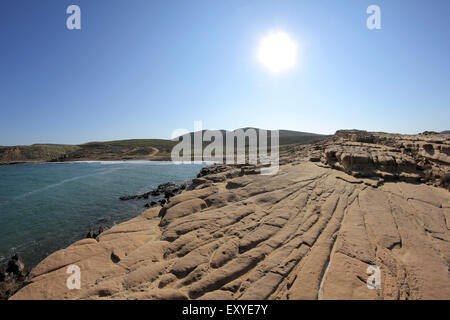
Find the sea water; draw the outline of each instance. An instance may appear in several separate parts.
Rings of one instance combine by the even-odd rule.
[[[89,162],[27,164],[0,166],[0,265],[18,251],[28,266],[33,266],[53,252],[66,247],[72,243],[85,237],[91,228],[96,229],[101,225],[112,226],[136,216],[145,210],[144,205],[152,199],[120,201],[119,196],[145,193],[163,183],[170,182],[179,183],[186,182],[193,178],[207,164],[177,164],[169,162],[135,161],[93,161]]]

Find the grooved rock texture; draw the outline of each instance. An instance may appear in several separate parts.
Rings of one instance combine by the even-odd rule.
[[[444,187],[450,191],[450,136],[441,134],[400,135],[384,133],[372,133],[354,130],[341,130],[336,133],[334,137],[317,144],[310,152],[310,161],[321,161],[335,169],[341,170],[355,177],[374,177],[386,181],[422,182],[431,185]]]
[[[32,270],[30,283],[10,299],[450,299],[450,193],[444,188],[419,182],[424,176],[416,161],[438,159],[429,166],[445,171],[448,158],[447,142],[433,143],[434,155],[420,153],[424,146],[418,147],[417,155],[399,151],[397,146],[388,147],[382,135],[351,131],[340,132],[329,141],[282,150],[279,173],[270,177],[248,173],[235,167],[220,167],[219,172],[205,169],[194,190],[186,191],[174,197],[162,208],[151,208],[139,216],[104,232],[96,239],[84,239],[49,256]],[[69,290],[66,285],[68,265],[76,264],[81,269],[81,290]],[[366,282],[369,277],[368,267],[375,265],[380,271],[380,289],[369,289]],[[422,143],[401,137],[388,143],[401,144],[412,150]],[[408,179],[384,179],[377,170],[395,175],[408,174]]]

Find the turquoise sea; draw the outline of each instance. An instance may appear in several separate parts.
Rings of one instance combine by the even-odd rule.
[[[120,201],[119,197],[147,192],[163,183],[170,182],[180,183],[193,179],[205,164],[176,164],[169,162],[131,161],[95,161],[87,162],[28,164],[0,166],[0,265],[17,252],[21,255],[27,266],[33,266],[51,253],[85,237],[89,230],[104,225],[111,226],[136,216],[145,210],[144,205],[150,200],[138,200]]]

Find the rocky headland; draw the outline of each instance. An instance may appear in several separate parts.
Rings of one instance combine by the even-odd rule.
[[[404,135],[346,130],[317,143],[306,145],[288,145],[281,148],[279,173],[271,176],[260,175],[260,165],[227,166],[219,164],[203,169],[189,187],[169,196],[166,203],[148,209],[139,216],[52,254],[30,271],[26,285],[10,299],[18,299],[450,299],[450,136],[428,132],[418,135]],[[81,289],[69,290],[66,285],[69,265],[77,265],[81,272]],[[376,266],[380,271],[380,288],[369,289],[366,282],[368,266]]]

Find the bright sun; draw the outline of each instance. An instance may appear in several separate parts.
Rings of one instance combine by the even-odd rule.
[[[280,73],[290,69],[296,65],[297,55],[297,46],[296,44],[287,33],[279,31],[275,32],[272,32],[263,37],[260,43],[258,53],[258,60],[269,70],[274,73]]]

